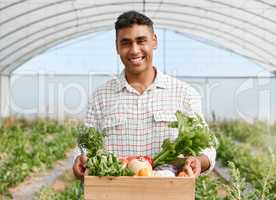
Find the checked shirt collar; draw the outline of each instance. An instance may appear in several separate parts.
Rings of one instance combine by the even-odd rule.
[[[147,90],[156,88],[160,88],[164,89],[168,88],[167,79],[166,81],[166,76],[159,70],[155,67],[154,68],[156,71],[156,76],[154,81],[152,85],[147,88]],[[116,91],[119,92],[123,90],[125,88],[129,91],[133,92],[134,90],[129,84],[126,79],[125,74],[125,70],[123,70],[118,77],[118,82]]]

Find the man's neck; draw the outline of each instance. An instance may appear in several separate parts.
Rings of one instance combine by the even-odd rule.
[[[152,84],[155,78],[156,74],[156,69],[153,68],[155,67],[152,67],[142,73],[135,75],[137,74],[130,74],[126,72],[126,78],[129,84],[133,87],[141,94]]]

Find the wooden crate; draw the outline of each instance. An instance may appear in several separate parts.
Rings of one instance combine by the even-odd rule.
[[[171,177],[173,178],[162,177],[107,177],[85,176],[84,183],[84,194],[86,200],[195,200],[195,179],[190,177]]]

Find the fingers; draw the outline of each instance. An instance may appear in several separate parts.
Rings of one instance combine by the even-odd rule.
[[[187,172],[188,176],[193,177],[194,177],[195,174],[194,173],[191,167],[189,166],[185,166],[185,171]]]
[[[81,155],[77,157],[74,162],[73,166],[72,170],[73,168],[74,175],[77,177],[75,178],[81,179],[83,178],[85,171],[86,167],[85,169],[85,164],[87,160],[87,157],[82,155]]]
[[[189,169],[190,173],[191,175],[191,170],[193,174],[196,178],[200,175],[201,171],[201,163],[197,157],[196,157],[191,156],[187,158],[185,164],[183,168],[184,169],[188,172]]]
[[[191,166],[191,164],[193,161],[192,157],[188,157],[185,162],[186,167],[187,166]]]
[[[194,168],[193,170],[195,177],[198,177],[199,176],[201,172],[201,168],[199,167]]]

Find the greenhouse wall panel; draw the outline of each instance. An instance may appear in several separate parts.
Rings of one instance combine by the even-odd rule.
[[[83,118],[86,112],[87,102],[95,89],[113,76],[102,74],[78,75],[22,75],[17,74],[12,76],[11,81],[11,110],[13,115],[38,116],[44,116],[62,119],[69,117]],[[257,119],[268,121],[276,121],[276,78],[272,77],[261,78],[253,77],[215,77],[211,78],[199,77],[176,77],[191,84],[199,92],[202,97],[202,110],[205,116],[209,119],[241,119],[251,122]]]

